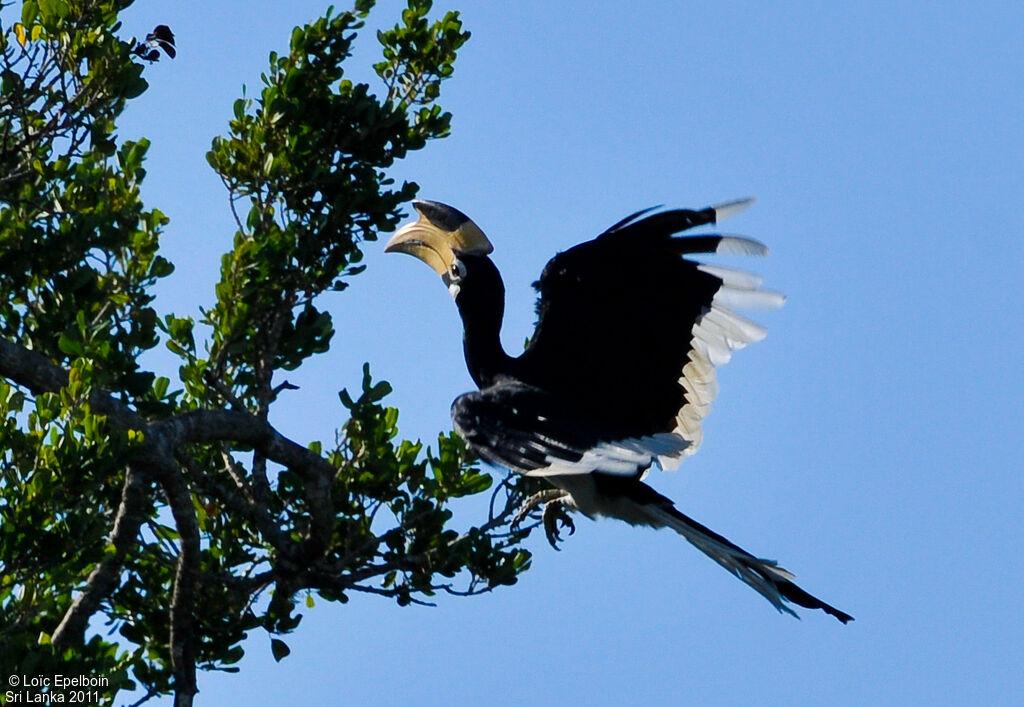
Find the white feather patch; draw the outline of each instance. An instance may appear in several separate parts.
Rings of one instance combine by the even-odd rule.
[[[683,368],[679,383],[683,389],[686,401],[677,414],[673,433],[691,443],[677,455],[667,455],[659,457],[659,465],[665,470],[676,469],[682,459],[695,453],[702,443],[702,421],[709,414],[712,403],[717,394],[718,388],[714,367],[702,347],[698,344],[693,346],[688,355],[689,361]]]
[[[712,332],[722,337],[731,351],[737,350],[751,343],[763,340],[767,335],[767,329],[742,316],[726,308],[713,305],[709,312],[704,315],[697,327],[706,327]]]
[[[746,237],[735,235],[722,235],[721,240],[716,248],[715,253],[722,254],[760,256],[766,256],[769,252],[767,246],[760,242]]]
[[[754,273],[746,271],[708,264],[702,263],[697,266],[697,269],[718,278],[727,286],[742,289],[753,290],[759,287],[763,282],[763,277]]]
[[[542,467],[525,472],[525,475],[538,477],[583,474],[587,474],[597,471],[604,473],[633,476],[662,457],[676,458],[682,455],[691,442],[676,434],[667,432],[638,438],[630,438],[613,442],[606,442],[586,451],[580,460],[571,462],[548,455],[548,466]]]
[[[785,301],[785,296],[775,291],[758,289],[764,280],[761,276],[745,271],[724,267],[706,264],[699,264],[698,270],[713,276],[722,281],[722,285],[714,297],[714,302],[728,308],[757,309],[774,309],[782,306]]]
[[[677,467],[682,458],[694,454],[700,447],[703,435],[701,426],[703,420],[709,413],[718,389],[714,368],[728,362],[733,352],[766,337],[767,331],[764,327],[733,311],[731,307],[744,308],[778,308],[786,299],[781,293],[758,289],[762,282],[762,277],[745,271],[701,263],[698,269],[719,279],[722,283],[712,301],[712,306],[693,324],[687,364],[683,367],[679,381],[684,393],[685,402],[677,413],[673,433],[691,443],[678,453],[659,457],[660,466],[667,470]],[[737,237],[728,237],[730,241],[725,251],[749,254],[762,254],[768,250],[758,242]]]
[[[736,214],[750,207],[757,200],[751,197],[733,200],[712,206],[715,212],[716,223],[717,222]]]
[[[585,452],[578,462],[570,462],[547,455],[548,466],[528,471],[526,475],[542,477],[573,476],[599,471],[611,474],[635,475],[656,462],[665,470],[675,469],[682,459],[695,453],[703,442],[702,421],[708,415],[718,390],[714,367],[728,363],[733,352],[765,337],[767,329],[734,312],[731,308],[778,308],[786,299],[781,293],[758,289],[763,281],[757,274],[725,267],[700,263],[696,268],[722,282],[710,307],[693,325],[687,362],[683,367],[678,383],[683,390],[685,402],[676,414],[674,427],[671,432],[601,444]],[[763,243],[742,236],[722,235],[716,253],[764,256],[769,251]],[[744,199],[715,206],[716,219],[724,218],[748,207],[755,200]]]
[[[713,300],[715,304],[730,309],[734,308],[767,310],[780,308],[784,303],[786,296],[778,292],[769,290],[759,290],[735,288],[724,284],[715,295]]]
[[[723,365],[731,359],[731,351],[727,341],[716,333],[710,325],[696,324],[692,330],[693,338],[690,343],[715,367]]]

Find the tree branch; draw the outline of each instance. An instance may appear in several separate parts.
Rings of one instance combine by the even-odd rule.
[[[189,707],[197,691],[194,622],[195,599],[200,575],[200,533],[191,495],[178,469],[171,465],[163,465],[160,481],[181,538],[181,550],[177,565],[170,611],[170,640],[172,667],[175,683],[175,707]]]
[[[199,467],[190,457],[182,462],[199,490],[208,496],[217,499],[228,508],[253,522],[266,541],[272,545],[285,555],[290,557],[295,555],[295,543],[282,531],[265,506],[258,503],[238,483],[240,476],[236,473],[230,474],[237,484],[235,488],[225,485]],[[233,463],[228,454],[223,452],[226,466]]]
[[[0,338],[0,375],[28,388],[34,393],[55,392],[68,384],[68,373],[39,353]]]
[[[154,426],[160,435],[164,435],[173,448],[187,442],[197,443],[221,441],[232,441],[253,446],[269,459],[299,473],[305,482],[305,494],[311,517],[311,527],[304,545],[304,554],[311,559],[323,554],[333,536],[335,521],[330,485],[338,470],[318,454],[283,436],[269,423],[249,413],[223,410],[198,410],[187,412]]]
[[[52,643],[59,648],[83,642],[85,629],[91,616],[98,610],[100,604],[117,586],[126,555],[135,546],[140,528],[145,519],[150,484],[152,477],[149,469],[129,466],[125,479],[122,495],[110,539],[115,551],[98,564],[88,578],[84,589],[68,610],[52,636]]]
[[[0,338],[0,376],[8,379],[27,388],[35,394],[56,392],[68,384],[69,378],[68,372],[37,352],[4,339]],[[94,411],[107,417],[110,422],[123,429],[143,430],[147,424],[124,403],[116,400],[104,391],[94,391],[90,397],[90,404]]]
[[[269,459],[299,473],[305,482],[305,493],[311,517],[311,528],[303,546],[305,556],[310,559],[320,556],[327,548],[333,535],[335,522],[330,485],[338,471],[321,456],[283,436],[268,422],[247,412],[232,410],[204,410],[190,411],[168,420],[148,424],[124,403],[117,400],[105,392],[96,390],[90,395],[90,403],[95,411],[106,416],[116,427],[145,431],[148,444],[164,449],[176,450],[186,443],[232,441],[254,446]],[[56,392],[68,384],[68,373],[41,354],[0,338],[0,375],[28,388],[35,393]]]
[[[125,404],[99,389],[89,396],[91,405],[117,427],[144,431],[146,440],[136,462],[130,465],[111,537],[115,550],[92,571],[82,594],[74,602],[54,633],[53,642],[59,646],[82,640],[89,618],[115,587],[127,552],[134,544],[144,519],[149,484],[153,479],[180,478],[173,460],[176,452],[185,444],[232,441],[256,447],[267,458],[297,472],[303,477],[311,520],[310,529],[299,553],[286,551],[287,543],[279,547],[284,558],[294,561],[314,559],[323,555],[332,540],[335,524],[330,486],[337,470],[319,455],[283,436],[267,422],[247,412],[218,410],[191,411],[165,421],[147,423]],[[0,375],[37,393],[53,393],[68,385],[68,372],[37,352],[0,338]],[[187,510],[192,513],[191,521],[176,516],[186,510],[183,501],[177,509],[172,504],[183,540],[182,558],[187,556],[185,545],[186,532],[195,521],[190,498]],[[181,582],[186,578],[185,567],[180,564],[174,595],[182,588],[181,602],[193,601]],[[261,518],[268,540],[283,537],[272,524]],[[173,490],[164,487],[170,501]],[[181,615],[190,615],[191,609]]]

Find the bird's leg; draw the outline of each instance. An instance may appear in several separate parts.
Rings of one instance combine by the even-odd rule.
[[[559,489],[552,488],[539,491],[525,500],[511,520],[510,524],[513,528],[517,526],[526,518],[528,514],[539,506],[562,498],[566,496],[566,492]]]
[[[543,503],[544,507],[542,518],[546,536],[550,544],[557,550],[557,544],[561,539],[560,528],[568,528],[570,535],[575,533],[575,524],[567,512],[569,494],[561,489],[545,489],[534,494],[525,501],[518,510],[510,523],[513,528],[519,525],[526,517],[532,511]]]
[[[557,542],[561,541],[559,522],[564,527],[569,529],[569,535],[575,534],[575,525],[567,511],[569,494],[563,492],[561,496],[546,502],[542,517],[546,535],[549,542],[554,549],[559,550]]]

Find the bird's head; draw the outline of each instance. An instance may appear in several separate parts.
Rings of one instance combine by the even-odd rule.
[[[459,210],[438,202],[417,200],[412,203],[419,215],[419,219],[400,228],[385,246],[385,252],[401,252],[410,254],[427,264],[441,276],[453,296],[457,295],[461,280],[466,276],[465,267],[460,258],[464,256],[483,256],[492,252],[493,247],[479,227]]]

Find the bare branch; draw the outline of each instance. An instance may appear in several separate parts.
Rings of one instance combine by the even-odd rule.
[[[399,595],[398,589],[385,589],[377,587],[362,585],[351,585],[346,590],[372,594],[393,598]],[[424,601],[411,596],[407,598],[409,603],[421,606],[432,607],[437,607],[436,603]]]
[[[200,540],[198,523],[190,494],[178,469],[168,464],[162,470],[160,481],[176,524],[181,540],[181,548],[175,577],[170,614],[170,639],[172,666],[175,683],[175,705],[191,705],[193,696],[197,693],[194,624],[195,600],[200,573]]]
[[[186,462],[186,467],[200,490],[216,498],[234,511],[251,520],[266,540],[283,554],[293,558],[296,554],[295,542],[282,531],[265,506],[261,504],[254,498],[253,491],[245,482],[242,473],[236,468],[237,464],[226,451],[222,451],[225,466],[235,483],[235,489],[226,486],[205,472],[189,458]]]
[[[152,477],[149,469],[130,466],[126,475],[125,482],[110,541],[114,549],[91,573],[82,592],[76,599],[53,634],[52,643],[60,648],[84,641],[84,632],[90,618],[98,609],[102,601],[117,585],[127,552],[135,545],[140,528],[145,519],[149,498],[149,489]]]

